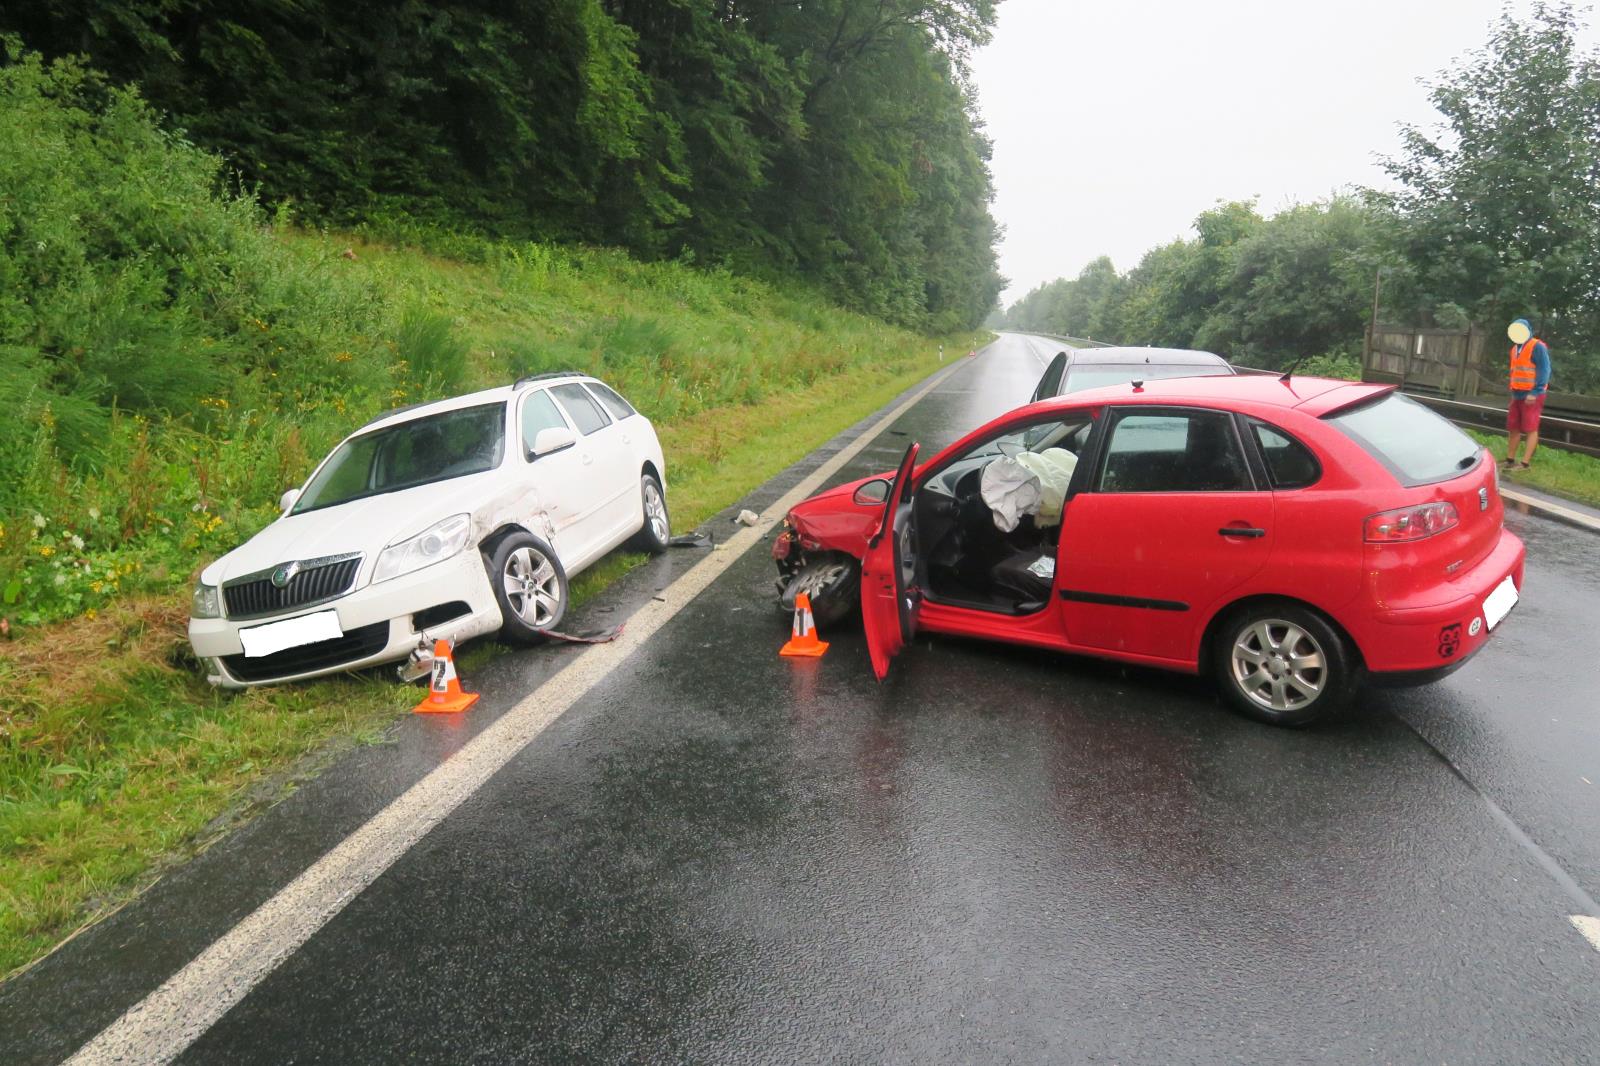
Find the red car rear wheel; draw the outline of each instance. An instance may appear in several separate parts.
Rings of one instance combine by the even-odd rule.
[[[1345,639],[1321,614],[1289,601],[1250,605],[1229,616],[1218,629],[1212,648],[1212,667],[1223,696],[1237,710],[1260,721],[1283,726],[1305,726],[1346,706],[1356,681],[1355,665]]]

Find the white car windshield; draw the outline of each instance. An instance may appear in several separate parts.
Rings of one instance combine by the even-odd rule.
[[[341,504],[349,501],[494,469],[504,456],[505,404],[492,403],[412,419],[348,439],[329,457],[305,489],[292,512],[297,514]]]

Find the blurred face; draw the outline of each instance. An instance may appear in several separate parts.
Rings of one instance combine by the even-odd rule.
[[[1526,323],[1518,321],[1511,324],[1508,329],[1508,336],[1513,343],[1520,345],[1529,340],[1532,335],[1530,328]]]

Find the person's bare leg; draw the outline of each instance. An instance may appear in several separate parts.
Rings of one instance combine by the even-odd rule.
[[[1539,437],[1538,429],[1530,432],[1526,435],[1526,440],[1525,453],[1522,460],[1522,465],[1527,466],[1531,464],[1531,460],[1538,443]]]
[[[1522,432],[1519,430],[1508,430],[1509,439],[1506,460],[1509,463],[1516,461],[1517,450],[1522,438]]]

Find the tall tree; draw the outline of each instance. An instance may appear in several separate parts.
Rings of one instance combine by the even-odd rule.
[[[1569,2],[1537,3],[1528,19],[1518,19],[1509,8],[1501,16],[1486,46],[1441,75],[1429,94],[1441,120],[1435,130],[1403,126],[1403,150],[1385,163],[1400,191],[1376,197],[1397,213],[1396,248],[1409,264],[1414,287],[1410,297],[1426,307],[1450,301],[1480,318],[1498,321],[1527,314],[1545,318],[1558,331],[1600,341],[1600,58],[1578,45],[1579,20]]]

